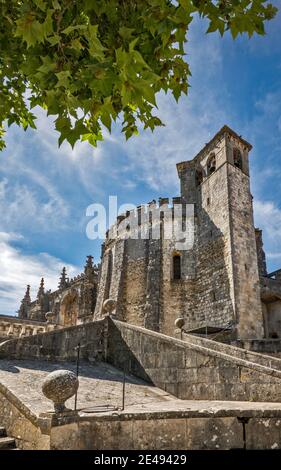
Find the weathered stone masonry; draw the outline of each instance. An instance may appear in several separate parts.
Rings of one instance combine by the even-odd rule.
[[[44,322],[55,327],[69,326],[102,319],[104,315],[103,304],[110,297],[116,304],[116,319],[171,335],[175,334],[175,320],[180,317],[184,319],[184,331],[197,334],[227,331],[230,339],[240,341],[240,345],[258,348],[253,341],[276,340],[281,337],[281,270],[268,274],[262,238],[262,232],[254,226],[252,201],[249,172],[249,155],[251,145],[225,125],[194,158],[177,164],[177,168],[180,184],[180,195],[172,199],[160,198],[158,206],[154,200],[145,206],[139,206],[137,211],[119,215],[115,224],[109,230],[102,250],[101,265],[95,266],[90,255],[87,259],[84,271],[81,275],[71,280],[67,278],[65,268],[62,271],[58,288],[55,292],[46,291],[42,278],[36,300],[32,302],[30,298],[29,286],[18,310],[21,321]],[[169,239],[164,236],[166,229],[172,221],[179,223],[176,208],[181,207],[183,214],[182,226],[187,226],[191,204],[194,212],[194,245],[187,248],[179,248],[175,233]],[[172,211],[172,219],[166,219],[164,215],[169,207]],[[132,220],[137,237],[132,239]],[[156,223],[153,217],[157,212],[160,216]],[[145,212],[146,219],[140,219]],[[3,325],[2,330],[6,332],[7,328]],[[155,231],[160,234],[155,238]]]
[[[122,238],[130,223],[130,213],[118,217],[116,224],[109,230],[102,257],[99,290],[94,318],[102,318],[102,302],[110,292],[117,301],[116,315],[120,320],[173,335],[175,318],[183,317],[185,321],[184,330],[196,332],[205,328],[230,331],[232,338],[241,340],[281,337],[281,278],[267,275],[265,257],[262,245],[262,232],[254,227],[252,200],[250,185],[248,156],[252,146],[225,125],[193,160],[181,162],[177,166],[182,196],[173,198],[172,205],[181,204],[184,210],[185,204],[194,204],[194,245],[192,249],[179,251],[173,238],[169,240],[163,238],[164,220],[161,221],[160,239],[136,239]],[[180,257],[180,278],[175,279],[173,273],[173,262],[175,255]],[[159,198],[159,211],[170,203],[167,198]],[[145,208],[149,213],[154,210],[156,204],[154,200]],[[139,224],[138,233],[143,233],[144,227]],[[142,205],[138,210],[138,215],[142,209]]]

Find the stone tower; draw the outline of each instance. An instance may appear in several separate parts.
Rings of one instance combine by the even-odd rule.
[[[253,218],[252,196],[250,191],[249,168],[248,156],[252,146],[225,125],[192,161],[182,162],[177,165],[178,172],[181,184],[181,195],[184,202],[195,204],[196,227],[197,231],[195,250],[196,258],[197,311],[197,318],[208,315],[211,321],[215,320],[223,325],[227,320],[236,327],[236,334],[238,338],[261,338],[263,334],[263,324],[255,230]]]
[[[116,303],[116,317],[121,320],[171,335],[175,332],[175,320],[179,317],[184,318],[184,331],[202,334],[222,333],[226,331],[237,339],[263,338],[263,323],[259,269],[256,240],[257,234],[254,226],[252,200],[250,189],[248,155],[252,146],[225,125],[192,160],[180,162],[177,167],[182,195],[171,200],[160,197],[158,206],[154,201],[118,217],[116,223],[108,231],[102,254],[98,294],[94,318],[99,319],[103,314],[102,306],[105,299],[112,298]],[[180,227],[188,226],[188,222],[192,217],[193,244],[181,248],[181,236],[165,237],[165,228],[171,224],[162,214],[168,208],[175,227],[175,220]],[[136,226],[135,237],[127,236],[132,226]],[[183,210],[183,219],[176,216],[178,206]],[[154,225],[152,215],[158,211],[160,216]],[[154,227],[159,228],[159,239],[153,236]],[[140,216],[143,211],[147,213],[146,223]],[[147,233],[149,237],[142,237],[142,233]]]

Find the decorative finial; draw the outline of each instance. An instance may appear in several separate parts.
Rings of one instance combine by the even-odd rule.
[[[44,278],[41,278],[40,285],[37,295],[37,298],[39,298],[43,295],[44,295],[45,292],[44,287]]]
[[[94,272],[93,260],[93,256],[89,255],[88,255],[86,259],[86,263],[84,269],[85,276],[89,278],[93,276]]]
[[[30,285],[27,285],[26,291],[24,296],[21,302],[20,308],[17,313],[19,318],[28,318],[31,301],[30,294]]]
[[[68,411],[65,405],[65,401],[73,396],[77,392],[79,385],[79,381],[76,375],[72,371],[66,370],[57,370],[48,374],[43,381],[42,386],[42,391],[45,397],[54,402],[54,407],[55,413],[60,413]]]
[[[85,269],[88,268],[92,268],[93,266],[93,256],[89,255],[86,258],[86,262]]]
[[[61,289],[65,288],[67,285],[66,269],[67,268],[63,267],[61,274],[59,283],[58,288]]]
[[[28,302],[31,302],[30,293],[30,285],[27,285],[26,291],[24,296],[24,300]]]

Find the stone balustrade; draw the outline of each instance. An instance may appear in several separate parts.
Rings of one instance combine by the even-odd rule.
[[[40,322],[36,321],[21,319],[12,316],[0,315],[0,342],[6,339],[11,338],[17,338],[21,337],[30,336],[51,331],[59,327],[53,324],[48,324],[44,322]]]

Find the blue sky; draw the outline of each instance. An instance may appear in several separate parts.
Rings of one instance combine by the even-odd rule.
[[[70,276],[81,271],[87,254],[93,254],[97,262],[100,256],[100,242],[87,239],[85,230],[88,220],[85,215],[86,207],[93,202],[107,205],[108,195],[117,195],[119,204],[130,202],[136,204],[144,203],[154,198],[179,195],[179,188],[175,163],[192,158],[209,139],[226,123],[254,145],[251,155],[251,176],[256,226],[263,229],[269,271],[281,267],[281,83],[281,13],[278,17],[267,25],[267,36],[254,38],[240,37],[234,42],[229,36],[222,38],[217,34],[205,34],[207,24],[199,19],[193,22],[186,48],[187,57],[192,69],[191,86],[188,97],[183,97],[177,105],[171,96],[159,95],[158,99],[159,115],[167,125],[153,133],[146,131],[126,142],[120,131],[120,123],[116,124],[112,133],[95,149],[86,143],[79,143],[73,150],[65,143],[58,149],[57,136],[53,128],[52,120],[47,118],[42,110],[37,110],[39,131],[23,131],[14,126],[7,132],[7,149],[0,155],[0,314],[14,314],[27,283],[31,284],[33,297],[36,293],[41,275],[45,277],[47,288],[55,289],[62,266],[66,265]],[[273,2],[281,8],[281,0]]]

